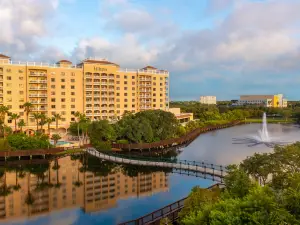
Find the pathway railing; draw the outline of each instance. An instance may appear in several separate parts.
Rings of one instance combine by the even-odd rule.
[[[161,167],[192,171],[210,175],[214,177],[218,177],[223,178],[226,174],[226,169],[224,166],[211,164],[211,163],[191,161],[185,160],[170,159],[166,159],[150,157],[138,157],[136,156],[133,158],[127,156],[121,157],[121,155],[111,155],[100,152],[93,148],[86,148],[86,152],[99,158],[114,162],[127,164],[147,166]]]
[[[179,217],[179,213],[184,207],[185,200],[189,198],[187,197],[186,197],[168,205],[161,208],[157,210],[139,218],[119,224],[120,225],[143,225],[158,224],[159,221],[164,218],[167,218],[172,222],[176,221]],[[206,189],[211,189],[217,186],[220,187],[221,184],[215,184],[211,186]]]

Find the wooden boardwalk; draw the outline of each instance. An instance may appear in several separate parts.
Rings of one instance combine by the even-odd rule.
[[[153,161],[143,160],[142,158],[138,159],[130,159],[115,155],[115,156],[108,155],[97,151],[96,149],[92,148],[87,148],[86,151],[87,152],[92,155],[99,158],[118,163],[131,164],[131,165],[152,166],[157,167],[172,168],[176,169],[185,170],[199,172],[201,173],[210,175],[214,177],[218,177],[223,178],[226,174],[226,172],[221,169],[217,169],[221,167],[218,166],[214,166],[213,164],[206,164],[202,167],[201,164],[196,164],[184,163],[184,161],[180,162],[181,163],[175,162],[171,162]],[[207,165],[212,165],[209,167],[205,165]]]

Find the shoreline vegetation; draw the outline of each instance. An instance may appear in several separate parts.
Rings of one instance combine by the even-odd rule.
[[[300,142],[283,147],[276,146],[273,152],[260,154],[256,153],[252,156],[247,158],[238,165],[231,165],[227,167],[228,174],[224,177],[225,183],[225,188],[221,190],[217,188],[212,190],[208,190],[200,187],[194,187],[185,203],[185,206],[180,213],[178,221],[180,225],[203,225],[234,224],[238,225],[247,224],[262,224],[266,225],[281,224],[300,224]]]

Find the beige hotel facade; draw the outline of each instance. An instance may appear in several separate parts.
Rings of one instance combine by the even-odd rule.
[[[111,120],[119,118],[127,111],[134,113],[145,110],[154,109],[169,110],[169,72],[149,66],[139,69],[123,69],[118,65],[103,59],[93,59],[89,58],[84,60],[78,64],[74,65],[69,61],[65,60],[61,60],[55,64],[32,62],[24,62],[12,61],[10,57],[0,54],[0,105],[4,105],[8,107],[11,113],[16,113],[20,115],[20,119],[26,120],[26,115],[22,106],[26,102],[31,102],[33,105],[32,111],[29,116],[29,123],[26,128],[35,129],[35,121],[32,116],[32,113],[37,112],[44,113],[50,117],[55,114],[59,114],[63,117],[59,122],[59,128],[68,129],[70,122],[75,121],[74,113],[77,111],[87,114],[85,115],[92,120],[105,119]],[[6,124],[13,127],[13,122],[6,117]],[[53,122],[51,128],[56,127]]]

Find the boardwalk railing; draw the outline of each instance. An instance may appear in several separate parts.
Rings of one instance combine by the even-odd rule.
[[[182,137],[169,139],[156,142],[149,143],[131,144],[121,144],[113,143],[112,146],[113,148],[126,149],[130,150],[133,149],[151,149],[155,148],[168,147],[176,145],[179,145],[191,142],[193,140],[201,134],[206,132],[225,128],[229,127],[234,126],[240,123],[239,121],[235,121],[230,123],[222,125],[210,126],[203,128],[198,128],[183,136]]]
[[[164,218],[168,218],[172,222],[176,221],[179,217],[179,213],[184,207],[184,203],[187,198],[188,200],[188,197],[186,197],[166,206],[148,214],[137,219],[118,224],[121,225],[142,225],[159,224],[159,221]],[[215,184],[211,186],[206,189],[211,189],[217,186],[219,187],[223,184]]]
[[[224,166],[220,165],[216,165],[209,163],[184,160],[172,159],[174,160],[168,159],[149,157],[139,157],[135,156],[133,157],[126,155],[111,155],[100,152],[93,148],[86,148],[86,152],[99,158],[114,162],[128,164],[146,166],[162,167],[183,170],[194,171],[210,175],[214,177],[218,177],[223,178],[226,174],[226,170]]]
[[[18,157],[29,156],[44,155],[55,154],[64,151],[64,149],[62,148],[49,148],[51,149],[46,149],[28,150],[20,150],[4,151],[0,151],[0,157]]]

